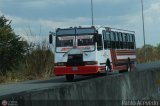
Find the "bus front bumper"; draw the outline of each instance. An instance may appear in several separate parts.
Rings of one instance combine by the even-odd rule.
[[[98,72],[102,70],[104,67],[100,66],[73,66],[69,67],[65,66],[55,66],[54,69],[54,74],[58,76],[59,75],[75,74],[78,75],[89,74],[93,74]]]

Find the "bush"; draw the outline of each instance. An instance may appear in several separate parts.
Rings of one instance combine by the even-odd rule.
[[[28,79],[42,78],[46,78],[50,76],[53,68],[54,60],[53,62],[54,57],[52,52],[49,50],[42,48],[39,47],[37,48],[30,53],[30,54],[26,56],[25,66],[25,70],[24,68],[26,75],[27,78],[28,76]]]
[[[137,62],[139,63],[143,63],[147,62],[156,61],[160,59],[160,48],[159,50],[160,46],[159,44],[157,47],[155,47],[151,45],[146,45],[146,56],[145,58],[144,51],[144,47],[140,48],[137,49]]]

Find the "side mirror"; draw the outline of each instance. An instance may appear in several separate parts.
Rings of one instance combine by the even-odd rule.
[[[51,33],[49,36],[49,43],[52,44],[53,42],[53,37]]]

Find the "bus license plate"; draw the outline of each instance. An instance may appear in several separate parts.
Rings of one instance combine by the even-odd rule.
[[[78,69],[78,67],[72,67],[73,72],[74,71],[77,71]]]

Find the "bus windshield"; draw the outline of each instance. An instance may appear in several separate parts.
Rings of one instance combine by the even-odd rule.
[[[73,36],[57,36],[56,39],[56,47],[72,47],[73,45],[73,44],[75,37]]]
[[[77,41],[77,46],[85,46],[94,45],[94,36],[92,35],[79,35],[77,36],[57,36],[56,39],[56,47],[70,47],[74,46],[75,38],[76,37]]]
[[[80,35],[78,36],[77,37],[77,45],[80,46],[94,45],[94,36],[92,35]]]

